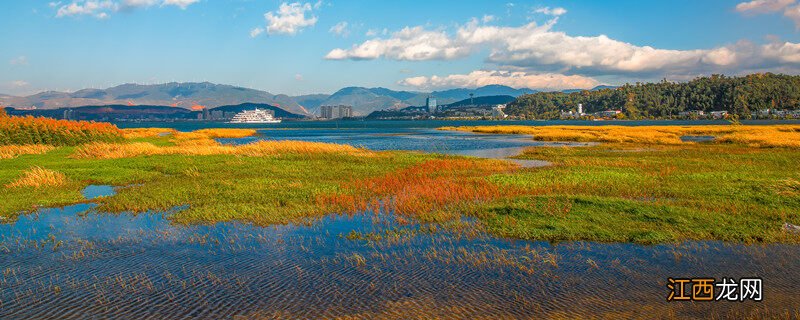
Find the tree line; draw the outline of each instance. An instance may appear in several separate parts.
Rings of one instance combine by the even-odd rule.
[[[766,109],[781,110],[791,110],[800,109],[800,76],[768,73],[759,73],[736,77],[730,77],[723,75],[714,75],[696,78],[688,82],[672,82],[665,80],[655,83],[642,83],[628,84],[615,88],[567,93],[559,92],[542,92],[520,96],[506,107],[506,111],[509,115],[530,118],[558,118],[561,111],[577,111],[578,104],[582,104],[584,113],[591,113],[606,110],[621,110],[625,117],[635,119],[660,118],[670,118],[678,116],[680,112],[698,110],[706,112],[715,111],[725,111],[744,119],[749,118],[753,112]]]

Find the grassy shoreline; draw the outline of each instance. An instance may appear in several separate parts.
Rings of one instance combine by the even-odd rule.
[[[691,240],[716,240],[751,243],[800,243],[800,235],[782,230],[783,223],[800,224],[800,148],[762,145],[770,141],[792,138],[798,132],[794,127],[767,128],[757,147],[752,142],[694,143],[608,141],[608,128],[593,131],[589,128],[567,130],[557,127],[547,129],[550,134],[575,138],[596,137],[602,144],[586,147],[531,147],[517,158],[547,160],[555,165],[543,168],[523,169],[504,161],[400,151],[376,152],[339,145],[289,141],[233,146],[220,145],[211,138],[248,136],[255,131],[215,130],[181,133],[167,129],[144,129],[122,130],[123,142],[93,142],[75,146],[38,148],[0,160],[0,198],[9,199],[0,203],[0,216],[10,222],[19,212],[85,201],[79,191],[88,184],[131,185],[114,196],[95,200],[101,212],[142,212],[188,206],[171,217],[177,223],[207,223],[236,220],[262,225],[300,222],[331,213],[349,213],[369,209],[387,210],[426,222],[446,222],[465,215],[474,216],[488,232],[499,236],[532,240],[658,243]],[[717,133],[759,135],[752,129],[724,128]],[[504,133],[538,129],[488,127],[481,131]],[[651,129],[654,137],[665,132],[660,127]],[[637,127],[636,134],[646,134],[648,127]],[[455,128],[472,132],[476,128]]]

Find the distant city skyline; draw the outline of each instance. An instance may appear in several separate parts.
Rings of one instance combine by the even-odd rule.
[[[756,72],[800,73],[800,4],[799,0],[641,1],[482,1],[464,5],[456,1],[346,1],[342,0],[293,2],[240,0],[80,0],[38,1],[8,1],[0,4],[3,50],[0,54],[0,94],[25,95],[47,90],[72,91],[87,88],[108,88],[125,83],[208,82],[227,84],[291,95],[333,92],[346,86],[385,87],[395,90],[428,91],[452,88],[471,88],[491,84],[537,89],[584,89],[603,84],[618,85],[627,82],[667,80],[680,81],[714,73],[734,75]]]

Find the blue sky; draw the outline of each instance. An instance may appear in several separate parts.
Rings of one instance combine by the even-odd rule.
[[[205,81],[237,85],[285,94],[330,93],[344,86],[378,86],[409,90],[428,90],[498,83],[516,87],[551,88],[583,87],[667,78],[678,81],[709,73],[738,74],[765,71],[797,74],[800,66],[800,5],[794,0],[718,1],[469,1],[347,1],[295,2],[244,0],[65,0],[57,1],[3,1],[0,5],[0,93],[27,94],[44,90],[75,90],[89,87],[102,88],[125,83],[160,83],[174,81]]]

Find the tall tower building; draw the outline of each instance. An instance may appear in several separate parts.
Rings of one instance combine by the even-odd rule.
[[[436,112],[437,104],[437,103],[436,99],[431,96],[428,96],[426,99],[426,106],[428,110],[429,113],[432,113]]]

